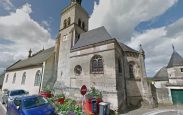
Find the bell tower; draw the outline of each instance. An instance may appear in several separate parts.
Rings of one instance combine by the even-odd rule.
[[[79,39],[81,33],[88,31],[88,24],[89,16],[88,14],[82,6],[81,7],[82,0],[71,0],[69,5],[64,9],[62,10],[61,15],[60,27],[59,34],[60,34],[59,39],[59,47],[58,54],[59,52],[58,59],[58,63],[57,80],[56,84],[60,83],[59,84],[61,83],[63,87],[68,88],[70,87],[70,78],[69,74],[70,64],[70,50],[75,44]]]

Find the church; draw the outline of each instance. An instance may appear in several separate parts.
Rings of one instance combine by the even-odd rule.
[[[55,93],[64,93],[68,97],[80,100],[82,99],[82,95],[80,93],[80,89],[82,85],[86,85],[88,90],[92,87],[94,87],[99,90],[100,90],[103,96],[103,101],[110,102],[110,106],[112,110],[124,111],[127,107],[132,106],[143,106],[151,105],[153,102],[150,84],[147,81],[147,77],[145,67],[145,52],[140,44],[138,51],[131,48],[126,45],[120,41],[116,38],[111,36],[104,27],[99,27],[95,29],[91,30],[88,29],[89,21],[89,15],[86,11],[81,5],[82,1],[80,0],[71,0],[70,4],[62,10],[61,15],[60,29],[58,35],[56,39],[55,46],[49,49],[42,50],[34,55],[30,55],[27,59],[18,61],[7,69],[5,76],[3,87],[11,89],[11,88],[20,87],[27,89],[31,89],[30,93],[34,94],[37,93],[45,87],[47,86],[52,87]],[[15,83],[16,75],[19,80]],[[12,79],[14,84],[12,85]],[[22,80],[22,83],[18,82]],[[35,73],[40,72],[37,74]]]
[[[94,87],[102,92],[103,100],[111,103],[111,108],[115,109],[119,109],[118,111],[124,110],[128,105],[140,105],[144,102],[146,104],[152,104],[152,97],[149,84],[146,81],[146,73],[144,59],[145,61],[145,53],[140,44],[139,51],[134,50],[110,35],[104,27],[99,27],[92,30],[88,30],[89,19],[89,15],[81,5],[82,0],[71,0],[71,2],[61,13],[61,17],[60,30],[58,34],[56,43],[55,48],[57,57],[56,60],[58,65],[57,68],[57,79],[54,86],[55,91],[58,92],[62,91],[68,96],[75,98],[81,99],[80,89],[82,85],[86,85],[89,90],[91,86]]]

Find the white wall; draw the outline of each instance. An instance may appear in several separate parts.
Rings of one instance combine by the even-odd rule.
[[[28,93],[31,94],[38,94],[39,90],[39,86],[34,86],[35,76],[37,71],[40,70],[42,74],[42,67],[36,67],[27,69],[12,71],[6,72],[4,81],[3,86],[2,90],[3,89],[10,89],[8,90],[17,89],[23,89],[30,92]],[[26,72],[26,77],[25,84],[21,84],[22,78],[24,72]],[[16,73],[16,79],[14,84],[12,83],[13,79],[14,73]],[[8,81],[6,84],[6,79],[7,75],[9,76]]]

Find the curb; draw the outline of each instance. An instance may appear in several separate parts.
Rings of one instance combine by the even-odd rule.
[[[4,110],[6,114],[7,111],[4,105],[0,102],[0,105]]]

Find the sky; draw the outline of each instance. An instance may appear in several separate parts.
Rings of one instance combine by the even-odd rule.
[[[87,12],[88,12],[90,16],[89,25],[89,30],[102,26],[106,28],[111,35],[113,37],[133,48],[139,51],[139,46],[141,43],[146,55],[146,59],[145,59],[147,75],[150,77],[154,76],[157,71],[161,68],[167,65],[173,50],[172,49],[172,44],[174,45],[176,50],[179,54],[183,56],[183,12],[183,0],[83,0],[82,5]],[[44,48],[48,48],[54,46],[56,37],[58,33],[60,25],[60,13],[65,7],[69,5],[70,0],[0,0],[0,72],[2,72],[9,66],[20,59],[24,59],[28,56],[28,52],[31,48],[34,53]]]

